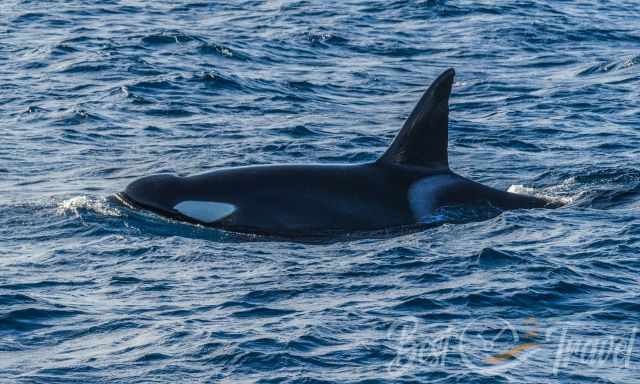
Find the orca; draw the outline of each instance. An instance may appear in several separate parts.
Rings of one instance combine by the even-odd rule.
[[[455,74],[454,69],[448,69],[441,74],[426,91],[385,153],[375,162],[351,165],[284,165],[250,166],[218,169],[207,173],[187,177],[165,174],[143,177],[132,182],[117,196],[126,205],[151,211],[169,218],[235,232],[279,236],[310,236],[361,231],[375,231],[426,225],[439,210],[447,207],[480,205],[485,204],[500,211],[518,209],[554,207],[554,203],[541,198],[499,190],[474,182],[455,173],[450,169],[448,159],[448,128],[449,98]]]

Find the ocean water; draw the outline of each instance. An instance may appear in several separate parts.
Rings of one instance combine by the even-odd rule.
[[[539,383],[636,383],[640,381],[640,342],[635,339],[640,320],[640,7],[634,1],[255,1],[199,2],[3,0],[0,13],[0,382],[13,383]],[[487,221],[443,225],[408,234],[311,244],[246,237],[174,222],[123,208],[108,198],[136,177],[163,172],[192,174],[224,166],[277,163],[357,163],[376,159],[385,149],[428,84],[448,66],[458,71],[451,101],[450,164],[458,173],[491,186],[565,200],[567,206],[554,210],[509,211]]]

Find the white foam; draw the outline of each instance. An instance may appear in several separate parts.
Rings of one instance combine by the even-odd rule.
[[[527,187],[523,185],[519,184],[520,185],[511,185],[507,190],[507,192],[519,194],[530,195],[535,195],[536,191],[535,188]]]
[[[174,206],[174,209],[186,216],[204,223],[212,223],[228,216],[236,210],[236,206],[227,203],[206,201],[183,201]]]
[[[80,215],[80,210],[84,209],[89,210],[102,215],[111,216],[121,216],[122,214],[120,210],[109,206],[105,198],[92,198],[84,195],[82,196],[78,196],[65,200],[58,204],[57,209],[57,213],[62,215],[72,213],[70,214]]]
[[[533,187],[529,187],[519,184],[510,186],[507,190],[507,192],[532,196],[554,202],[560,203],[564,205],[572,203],[576,198],[578,196],[563,196],[563,194],[573,192],[572,184],[575,184],[575,180],[571,178],[564,181],[560,184],[539,189]]]

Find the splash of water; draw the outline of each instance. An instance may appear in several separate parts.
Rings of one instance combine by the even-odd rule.
[[[63,201],[59,203],[56,210],[59,215],[67,215],[69,214],[79,216],[81,215],[83,211],[90,211],[100,215],[117,217],[122,216],[122,212],[118,209],[110,206],[105,198],[96,198],[84,195],[80,195]]]

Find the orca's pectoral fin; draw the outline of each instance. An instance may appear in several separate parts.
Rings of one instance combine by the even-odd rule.
[[[377,162],[381,163],[418,166],[432,168],[448,168],[448,157],[447,153],[448,137],[448,103],[455,73],[452,68],[442,73],[431,85],[422,97],[416,106],[389,148]]]

